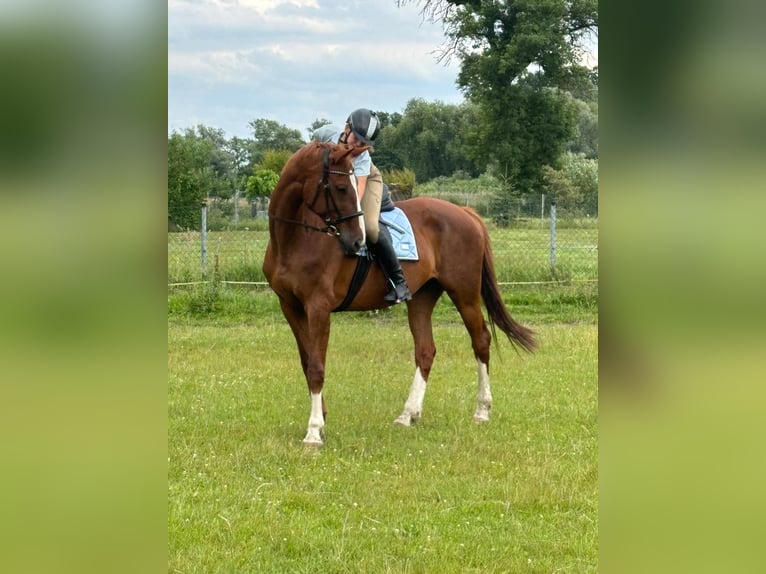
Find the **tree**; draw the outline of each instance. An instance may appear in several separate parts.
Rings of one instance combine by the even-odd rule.
[[[253,138],[250,150],[253,164],[257,164],[261,162],[264,154],[267,150],[288,150],[291,152],[295,152],[306,143],[303,139],[299,130],[292,129],[275,121],[261,118],[253,120],[248,125],[253,129]]]
[[[382,127],[380,132],[375,142],[374,151],[372,157],[374,163],[382,172],[400,170],[404,168],[404,163],[402,156],[395,140],[395,128],[389,125]]]
[[[391,113],[380,111],[375,111],[380,121],[380,132],[375,142],[373,160],[376,166],[383,172],[400,170],[404,168],[404,162],[401,154],[394,139],[395,129],[400,122],[403,116],[399,112]]]
[[[376,111],[377,115],[380,121],[381,126],[381,130],[389,126],[396,127],[400,123],[403,118],[402,114],[396,112],[392,113],[380,111]]]
[[[251,168],[252,159],[250,149],[252,145],[252,140],[241,138],[234,136],[226,144],[227,151],[231,154],[234,171],[233,179],[235,188],[239,190],[244,189],[247,177],[252,173]]]
[[[577,121],[575,135],[574,139],[568,144],[568,151],[583,154],[586,158],[593,159],[598,159],[598,102],[588,103],[581,100],[576,100],[577,110]]]
[[[261,169],[256,171],[255,175],[248,177],[246,189],[248,200],[252,201],[256,198],[269,197],[277,185],[279,178],[279,174],[269,169]]]
[[[543,190],[549,198],[571,213],[580,213],[595,216],[598,210],[598,164],[596,160],[586,158],[581,154],[575,154],[568,152],[562,156],[561,169],[555,169],[550,166],[543,166],[544,178]]]
[[[575,137],[568,145],[569,152],[584,154],[586,158],[593,159],[598,158],[598,67],[594,67],[581,82],[570,90],[571,94],[576,98],[577,113]]]
[[[188,135],[192,133],[199,139],[210,143],[208,163],[213,175],[208,192],[208,196],[224,199],[230,199],[235,189],[236,181],[236,173],[235,158],[229,147],[229,142],[226,138],[224,130],[199,124],[194,131],[187,130]]]
[[[418,181],[424,182],[439,176],[449,176],[459,170],[475,175],[479,173],[475,163],[470,160],[465,149],[465,135],[470,124],[471,108],[463,105],[446,104],[442,102],[427,102],[417,97],[408,101],[403,115],[396,125],[384,128],[381,133],[382,142],[388,150],[393,150],[404,166],[414,171]],[[401,169],[401,165],[390,165],[385,169]],[[380,166],[376,152],[376,165]]]
[[[474,138],[474,161],[490,156],[507,175],[516,189],[526,193],[540,187],[543,180],[542,165],[555,165],[567,143],[575,138],[576,109],[569,91],[582,86],[592,72],[579,63],[584,41],[598,29],[598,0],[420,0],[424,15],[443,21],[447,38],[440,59],[458,57],[461,62],[458,84],[471,102],[479,107],[481,120]],[[408,0],[398,0],[400,6]]]
[[[199,228],[201,216],[201,207],[209,192],[215,176],[210,164],[210,159],[216,149],[214,143],[208,139],[199,137],[194,130],[188,129],[183,135],[175,132],[168,138],[168,215],[169,221],[182,228]]]
[[[254,166],[253,171],[255,172],[259,170],[266,169],[272,171],[277,174],[280,174],[284,166],[292,155],[292,152],[285,150],[267,150],[264,154],[262,161],[258,164]]]

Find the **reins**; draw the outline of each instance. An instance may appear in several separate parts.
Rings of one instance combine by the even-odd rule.
[[[349,176],[349,173],[337,170],[331,170],[329,166],[329,161],[330,149],[323,149],[323,168],[321,180],[318,182],[316,191],[311,203],[306,204],[308,209],[324,220],[326,226],[322,227],[315,226],[304,222],[283,218],[269,212],[269,217],[275,220],[300,226],[310,230],[321,232],[334,237],[339,237],[340,233],[337,228],[337,225],[350,219],[363,215],[363,211],[359,210],[351,214],[345,215],[340,215],[340,211],[334,198],[332,193],[332,189],[329,183],[329,174]],[[328,214],[321,214],[314,207],[322,191],[324,191],[325,199],[325,203],[329,209],[330,204],[338,216],[333,218]]]

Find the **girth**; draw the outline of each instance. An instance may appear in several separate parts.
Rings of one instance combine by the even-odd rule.
[[[356,257],[358,261],[350,283],[348,291],[344,299],[339,306],[335,308],[332,312],[340,312],[346,310],[359,292],[366,279],[372,264],[372,259],[368,256]]]

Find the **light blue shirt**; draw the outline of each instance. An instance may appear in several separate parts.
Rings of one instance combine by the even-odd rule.
[[[341,135],[343,134],[344,128],[336,125],[326,125],[319,128],[313,132],[312,139],[321,142],[326,142],[339,143]],[[369,151],[365,151],[356,157],[353,163],[355,176],[369,176],[372,163]]]

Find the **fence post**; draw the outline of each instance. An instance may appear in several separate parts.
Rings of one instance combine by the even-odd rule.
[[[238,227],[239,219],[239,212],[238,208],[239,198],[239,190],[235,188],[234,197],[234,225],[236,229]]]
[[[206,277],[207,251],[207,204],[206,202],[202,204],[201,213],[201,268],[202,276]]]
[[[550,207],[550,264],[551,272],[555,273],[556,257],[556,202],[551,200]]]

